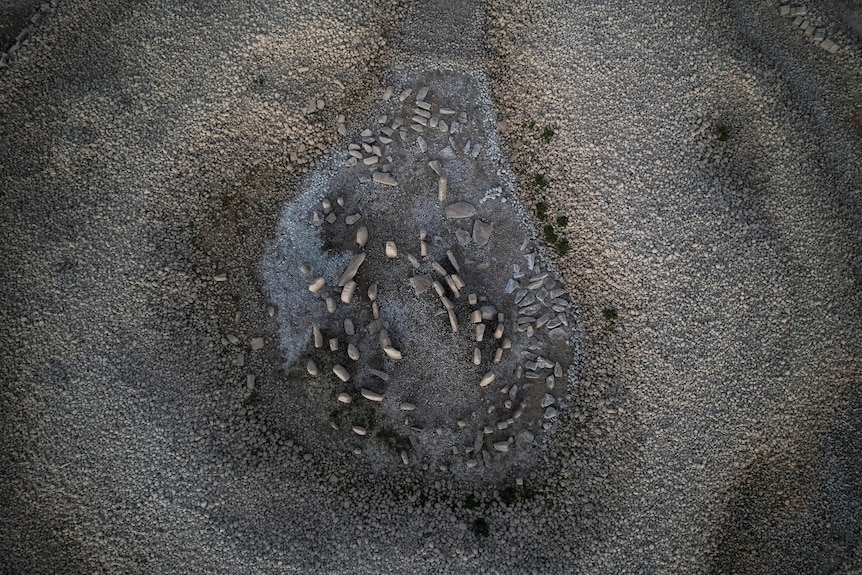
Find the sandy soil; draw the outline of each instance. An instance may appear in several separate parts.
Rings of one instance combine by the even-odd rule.
[[[12,573],[610,573],[856,573],[862,565],[862,393],[860,389],[860,233],[862,229],[862,56],[852,1],[808,6],[806,16],[839,47],[833,54],[816,45],[771,1],[571,4],[566,2],[297,2],[281,3],[68,0],[56,8],[0,73],[0,245],[4,245],[0,315],[0,571]],[[433,67],[445,60],[481,72],[490,80],[506,155],[541,236],[546,225],[570,243],[565,256],[549,251],[577,300],[586,336],[584,360],[569,409],[536,466],[521,470],[525,484],[478,482],[471,488],[438,474],[403,472],[393,479],[285,431],[283,359],[260,265],[274,241],[281,210],[347,141],[334,130],[340,113],[352,134],[368,124],[384,87],[406,64]],[[259,394],[250,400],[247,375],[254,373]],[[327,103],[318,113],[303,112],[317,98]],[[252,337],[265,337],[263,350],[251,350]]]

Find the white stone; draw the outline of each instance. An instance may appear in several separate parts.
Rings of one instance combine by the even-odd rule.
[[[367,434],[367,430],[364,427],[360,426],[352,426],[352,430],[355,434],[360,436],[364,436]]]
[[[473,353],[472,360],[473,364],[477,366],[481,364],[481,353],[479,349],[480,348],[474,348]]]
[[[344,271],[339,277],[337,284],[340,287],[344,287],[351,281],[352,281],[366,257],[366,253],[360,253],[353,256]],[[360,231],[366,228],[362,227]]]
[[[318,375],[319,371],[318,367],[314,361],[313,359],[309,359],[306,366],[307,371],[310,375],[314,376]]]
[[[336,364],[332,369],[333,372],[341,381],[346,382],[350,380],[350,375],[346,368],[339,364]]]
[[[336,309],[336,304],[335,300],[331,297],[327,296],[325,299],[326,308],[328,313],[331,314],[335,313]]]
[[[483,376],[479,383],[480,386],[483,387],[487,386],[495,380],[495,375],[493,372],[489,372]]]
[[[378,286],[377,282],[373,282],[369,287],[367,293],[369,300],[373,302],[376,300],[378,292]]]
[[[395,242],[391,241],[387,241],[385,245],[385,253],[388,258],[396,258],[398,254],[397,249]]]
[[[413,403],[403,402],[399,404],[399,409],[403,411],[413,411],[417,408],[416,407]]]
[[[480,343],[483,341],[484,335],[486,328],[486,324],[480,323],[475,326],[475,338],[476,342]]]
[[[386,355],[391,359],[396,360],[400,360],[404,357],[401,352],[395,348],[391,346],[386,346],[383,350]]]
[[[361,390],[361,395],[370,401],[377,402],[381,402],[383,399],[383,395],[378,393],[374,391],[363,387]]]
[[[320,293],[324,288],[326,284],[324,277],[319,277],[308,287],[309,291],[316,294]]]
[[[369,236],[367,228],[364,225],[357,230],[356,235],[356,241],[359,246],[362,247],[367,243]]]

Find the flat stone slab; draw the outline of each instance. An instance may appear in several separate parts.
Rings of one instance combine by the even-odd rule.
[[[476,208],[472,204],[465,202],[456,202],[446,206],[444,213],[445,217],[449,219],[456,219],[469,218],[475,215],[477,212]]]

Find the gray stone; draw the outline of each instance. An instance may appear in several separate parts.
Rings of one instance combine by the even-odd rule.
[[[365,260],[367,254],[363,253],[359,253],[354,255],[343,272],[339,277],[337,284],[339,287],[343,287],[354,278],[360,267]],[[363,227],[358,230],[357,234],[358,236],[359,231],[367,229]]]
[[[396,186],[397,182],[394,177],[390,174],[382,172],[374,172],[372,175],[372,180],[377,183],[392,186]]]
[[[554,404],[555,400],[554,396],[548,393],[545,393],[543,397],[541,402],[541,406],[543,409]]]
[[[457,156],[454,150],[451,146],[445,146],[439,153],[440,157],[444,159],[451,160],[456,158]]]
[[[544,419],[552,419],[557,417],[558,415],[558,411],[555,407],[551,406],[550,406],[545,409],[544,414],[544,416],[543,414]]]
[[[337,395],[337,401],[341,403],[348,404],[352,402],[352,397],[347,393],[342,392]]]
[[[455,231],[455,236],[457,241],[460,246],[465,247],[469,244],[471,240],[471,236],[469,232],[463,229],[459,229]]]
[[[442,176],[442,165],[440,161],[438,160],[435,160],[428,162],[428,166],[439,176]]]
[[[345,223],[348,225],[352,225],[354,224],[362,218],[361,214],[352,214],[354,215],[350,215],[345,218]]]
[[[319,372],[318,366],[316,364],[313,359],[309,359],[307,363],[306,368],[308,373],[313,376],[317,376]]]
[[[432,285],[433,281],[430,276],[426,275],[421,275],[415,276],[409,279],[410,284],[413,288],[417,296],[421,295],[427,291]]]
[[[469,218],[476,214],[476,207],[466,202],[456,202],[447,206],[446,206],[444,214],[446,218],[453,219]]]
[[[367,388],[362,387],[361,391],[361,395],[370,401],[377,402],[381,402],[383,399],[383,395],[376,392]]]
[[[346,368],[339,364],[336,364],[332,369],[333,372],[341,381],[346,382],[350,380],[350,375]]]
[[[488,242],[493,231],[493,225],[489,224],[477,219],[474,222],[472,238],[479,245],[486,245]]]

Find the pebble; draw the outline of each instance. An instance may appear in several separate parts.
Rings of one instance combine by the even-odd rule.
[[[548,393],[545,393],[541,401],[541,406],[543,409],[554,404],[556,400],[555,400],[554,396]]]
[[[319,349],[323,347],[323,337],[321,332],[318,326],[314,324],[313,328],[313,332],[314,346]]]
[[[442,203],[446,200],[447,194],[447,179],[444,177],[440,177],[438,180],[438,201]]]
[[[430,88],[422,86],[418,91],[416,97],[417,105],[425,99],[429,91],[429,89]],[[427,105],[430,107],[430,104]]]
[[[480,381],[479,386],[483,387],[487,386],[495,380],[495,374],[492,372],[488,372],[488,373],[484,375]]]
[[[337,397],[337,401],[343,403],[348,404],[352,402],[352,397],[347,393],[341,392],[343,393],[339,393]]]
[[[350,375],[346,368],[339,364],[336,364],[332,369],[333,372],[341,381],[346,382],[350,380]]]
[[[356,241],[359,246],[362,247],[367,243],[369,235],[366,227],[362,226],[357,230],[356,235]]]
[[[328,313],[331,314],[335,313],[336,309],[336,304],[335,300],[331,297],[327,296],[325,299],[325,303],[326,307]]]
[[[320,293],[324,288],[326,284],[324,277],[319,277],[308,287],[309,291],[316,294]]]
[[[545,410],[543,415],[544,419],[551,419],[557,417],[558,413],[557,409],[552,406],[548,406]]]
[[[391,359],[396,360],[400,360],[404,357],[401,352],[395,348],[391,346],[386,346],[383,350],[386,355]]]
[[[402,450],[400,454],[401,459],[404,465],[409,465],[409,458],[406,452]]]
[[[256,351],[262,349],[264,346],[264,337],[254,337],[256,338],[251,338],[250,342],[251,350]]]
[[[334,352],[338,350],[339,346],[339,342],[337,338],[330,338],[329,341],[329,346],[331,351]]]
[[[362,218],[361,214],[354,214],[347,216],[345,219],[345,223],[348,225],[352,225],[354,224]]]
[[[375,376],[384,381],[387,382],[389,381],[389,376],[387,373],[374,369],[369,369],[369,373],[370,373]]]
[[[399,409],[402,411],[413,411],[417,408],[416,407],[413,403],[403,402],[399,404]]]
[[[473,364],[477,366],[481,364],[481,353],[478,347],[473,349],[473,353],[472,360]]]
[[[500,442],[495,442],[493,445],[494,449],[499,452],[505,453],[509,451],[509,446],[508,442],[504,441],[498,441]]]
[[[350,359],[356,361],[360,359],[360,354],[357,348],[352,342],[348,344],[347,352]]]
[[[486,324],[480,323],[475,326],[475,339],[477,343],[481,343],[483,341],[484,335],[486,328]]]
[[[451,160],[456,158],[457,156],[454,150],[451,146],[445,146],[439,153],[440,157],[444,159]]]
[[[373,302],[376,300],[378,292],[378,286],[377,282],[373,282],[369,287],[367,293],[369,300]]]
[[[360,436],[364,436],[367,434],[367,430],[364,427],[360,426],[352,426],[352,430],[355,434]]]
[[[347,304],[351,303],[357,284],[356,282],[351,280],[344,287],[341,293],[341,297],[340,298],[343,303]]]
[[[417,139],[417,144],[421,152],[424,153],[427,151],[427,144],[425,140],[422,136],[418,136]]]
[[[362,387],[361,391],[361,395],[370,401],[377,402],[381,402],[383,399],[383,395],[376,392],[367,388]]]
[[[385,253],[387,257],[391,259],[396,258],[398,254],[396,245],[394,241],[387,241],[385,245]]]
[[[313,376],[317,376],[319,372],[318,366],[317,365],[314,361],[313,359],[309,359],[307,363],[306,368],[308,373]]]

